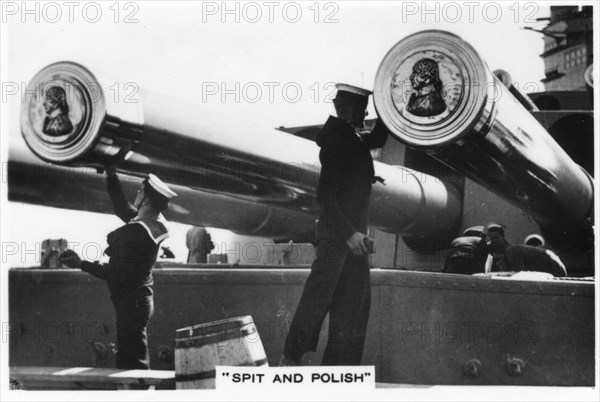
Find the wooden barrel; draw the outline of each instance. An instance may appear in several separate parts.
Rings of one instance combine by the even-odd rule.
[[[251,316],[241,316],[187,327],[176,330],[175,345],[175,371],[176,389],[186,389],[215,388],[215,366],[259,366],[268,365],[266,355],[256,327]]]

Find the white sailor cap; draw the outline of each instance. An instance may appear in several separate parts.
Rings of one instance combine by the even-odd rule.
[[[153,174],[149,174],[148,178],[146,182],[151,188],[161,195],[168,199],[174,198],[178,195],[170,189],[163,181]]]
[[[499,231],[503,233],[505,229],[504,226],[496,223],[492,223],[487,226],[487,232],[489,233],[490,230],[495,231]]]
[[[463,236],[481,236],[485,234],[485,230],[484,226],[480,225],[479,225],[468,228],[463,231]]]
[[[347,84],[339,83],[336,84],[337,92],[335,99],[344,101],[348,101],[357,103],[366,104],[368,103],[368,98],[373,92],[362,88],[361,88]]]
[[[545,245],[545,241],[543,237],[541,235],[537,234],[531,234],[527,236],[526,236],[523,243],[526,245],[542,247]]]

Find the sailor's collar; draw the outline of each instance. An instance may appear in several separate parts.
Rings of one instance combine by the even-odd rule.
[[[142,226],[146,231],[155,244],[160,244],[164,240],[169,237],[168,231],[165,225],[164,216],[163,218],[161,214],[158,219],[142,219],[137,217],[130,221],[129,224],[138,224]]]

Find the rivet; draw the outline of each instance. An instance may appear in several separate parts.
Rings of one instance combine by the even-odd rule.
[[[167,363],[172,363],[174,360],[174,354],[173,350],[170,346],[164,345],[159,345],[157,349],[157,353],[160,360]]]
[[[516,377],[520,376],[523,372],[525,366],[525,362],[522,359],[514,357],[508,357],[506,363],[506,370],[509,376]]]
[[[476,378],[479,374],[481,370],[481,362],[477,359],[472,359],[468,361],[463,365],[463,375],[467,378]]]

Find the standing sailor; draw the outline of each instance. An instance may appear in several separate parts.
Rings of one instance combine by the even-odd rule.
[[[362,133],[370,91],[344,84],[337,84],[338,91],[334,100],[337,117],[330,116],[315,140],[320,147],[321,171],[317,191],[317,200],[321,208],[317,229],[317,255],[306,283],[285,343],[280,365],[298,365],[305,352],[316,350],[320,330],[325,316],[329,312],[329,338],[322,361],[322,365],[360,365],[362,356],[370,307],[370,274],[367,257],[372,250],[367,249],[371,240],[366,237],[368,210],[372,184],[381,179],[375,177],[373,162],[370,150],[383,146],[387,138],[386,128],[378,123],[371,134]]]
[[[116,315],[117,339],[117,352],[116,367],[122,369],[149,369],[149,357],[147,341],[147,326],[154,310],[152,288],[153,284],[152,269],[156,261],[161,242],[168,237],[168,232],[162,220],[161,212],[167,209],[169,200],[177,195],[153,173],[143,182],[132,205],[127,202],[114,168],[109,166],[106,170],[108,190],[116,213],[126,224],[107,235],[108,247],[105,252],[110,258],[108,264],[100,264],[96,262],[81,261],[78,257],[71,257],[61,262],[71,267],[78,268],[107,282]]]

